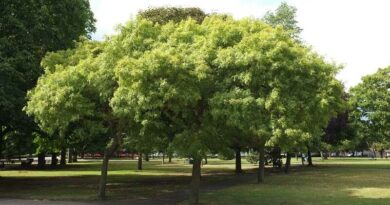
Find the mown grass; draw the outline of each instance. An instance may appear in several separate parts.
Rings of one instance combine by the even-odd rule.
[[[98,189],[101,161],[83,161],[77,163],[69,164],[65,167],[59,167],[54,169],[48,168],[44,170],[38,170],[33,168],[29,170],[20,170],[18,167],[10,168],[0,171],[0,197],[5,198],[41,199],[56,200],[97,200],[96,196]],[[190,181],[191,167],[192,166],[182,160],[175,159],[172,163],[161,164],[161,160],[153,160],[143,163],[143,170],[137,170],[137,160],[110,160],[109,173],[107,188],[108,199],[144,198],[155,197],[161,194],[169,193],[177,190],[187,188]],[[222,161],[215,159],[209,159],[209,163],[203,166],[202,172],[204,175],[225,174],[232,174],[234,168],[233,161]],[[244,161],[244,168],[249,169],[255,167]]]
[[[224,161],[210,158],[208,165],[204,165],[202,171],[202,187],[204,191],[201,196],[201,204],[251,204],[316,205],[351,204],[355,205],[374,204],[390,204],[390,160],[373,160],[358,158],[345,158],[331,159],[323,161],[315,158],[314,162],[316,166],[312,168],[298,166],[300,161],[292,160],[295,165],[289,174],[268,170],[264,184],[256,184],[256,174],[245,175],[245,180],[241,180],[239,184],[225,182],[238,179],[233,175],[234,167],[234,160]],[[85,161],[68,165],[62,168],[42,170],[22,170],[12,168],[0,171],[0,198],[16,198],[62,200],[96,200],[97,187],[100,173],[100,161]],[[161,160],[153,160],[149,162],[144,162],[144,170],[140,171],[136,170],[136,161],[130,160],[111,160],[110,165],[108,187],[107,191],[109,199],[155,198],[165,194],[188,188],[190,180],[191,167],[182,160],[176,160],[171,164],[161,164]],[[253,172],[256,166],[249,164],[243,158],[243,165],[246,172]],[[223,185],[212,189],[207,188],[215,184]]]
[[[252,183],[235,186],[211,192],[205,193],[201,196],[202,204],[221,204],[225,205],[234,204],[272,204],[295,205],[332,205],[336,204],[355,205],[390,205],[390,160],[347,159],[330,159],[325,161],[315,160],[316,167],[312,168],[306,168],[294,171],[289,174],[273,174],[267,177],[264,184],[258,184]]]

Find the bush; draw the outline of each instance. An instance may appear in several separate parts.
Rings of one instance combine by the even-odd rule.
[[[219,153],[218,154],[218,158],[222,160],[231,160],[235,158],[235,152],[231,149],[227,149]]]
[[[259,162],[259,155],[257,151],[251,150],[250,150],[248,154],[247,158],[246,158],[249,163],[256,164]]]

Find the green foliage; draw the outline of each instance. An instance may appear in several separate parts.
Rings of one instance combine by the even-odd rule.
[[[66,141],[70,144],[87,144],[93,140],[93,137],[101,136],[103,133],[107,133],[108,126],[107,123],[111,120],[111,115],[107,108],[108,104],[107,100],[101,99],[99,89],[96,82],[96,73],[99,72],[99,58],[104,45],[100,43],[91,41],[84,40],[78,43],[76,49],[57,52],[48,54],[42,62],[45,72],[39,79],[35,88],[29,92],[27,96],[29,100],[25,109],[28,115],[33,116],[41,128],[50,135],[56,135],[57,139],[53,139],[59,143]]]
[[[58,132],[60,136],[75,136],[76,141],[84,141],[83,135],[100,137],[106,135],[115,139],[123,138],[128,149],[146,152],[159,148],[160,143],[173,147],[178,154],[197,160],[205,157],[207,153],[222,153],[228,150],[233,141],[240,143],[235,137],[242,137],[243,141],[252,143],[252,147],[261,148],[266,144],[279,144],[284,150],[298,149],[321,133],[323,127],[343,106],[342,100],[343,90],[341,83],[335,79],[338,67],[325,61],[319,56],[290,37],[290,33],[279,27],[274,28],[267,24],[255,19],[235,20],[231,17],[211,15],[200,23],[191,18],[177,23],[171,21],[165,24],[160,24],[139,18],[120,27],[118,34],[101,43],[84,40],[74,49],[49,54],[42,62],[46,73],[38,80],[37,87],[27,94],[29,100],[26,110],[39,124],[44,130],[51,134]],[[111,141],[107,146],[112,151],[117,148],[115,141]],[[226,136],[227,130],[233,131]]]
[[[235,158],[235,151],[231,149],[227,149],[229,148],[222,150],[218,153],[218,158],[222,160],[231,160]]]
[[[0,8],[0,106],[0,123],[1,131],[14,132],[18,132],[20,137],[29,137],[33,131],[40,131],[30,118],[26,116],[22,109],[26,103],[26,92],[34,87],[38,78],[43,73],[39,63],[46,52],[69,48],[73,46],[73,41],[77,39],[82,35],[87,35],[95,30],[93,15],[89,6],[89,1],[85,0],[44,1],[24,0],[2,0]],[[0,133],[0,139],[7,133]]]
[[[299,36],[302,30],[303,29],[298,26],[298,23],[296,19],[296,13],[297,9],[294,7],[289,5],[285,2],[283,2],[276,10],[275,12],[268,11],[265,15],[264,14],[263,20],[274,27],[278,26],[282,26],[285,30],[289,32],[291,37],[299,40]]]
[[[168,7],[159,7],[155,8],[149,8],[138,13],[138,17],[154,22],[154,23],[165,24],[171,21],[178,23],[181,21],[186,20],[189,18],[191,18],[199,23],[203,21],[206,16],[206,14],[200,9],[195,7],[193,8],[188,8]]]
[[[350,92],[351,97],[350,102],[353,109],[351,113],[355,126],[362,141],[370,146],[374,143],[382,143],[387,142],[390,138],[390,87],[390,67],[380,69],[374,74],[363,77],[361,83],[351,89]]]
[[[247,161],[252,164],[257,164],[259,161],[259,153],[257,151],[251,150],[248,152],[248,156],[246,158]]]

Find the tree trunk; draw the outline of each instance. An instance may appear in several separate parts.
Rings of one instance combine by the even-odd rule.
[[[72,163],[73,161],[72,153],[73,149],[71,148],[69,148],[68,151],[68,163]]]
[[[261,183],[264,181],[265,164],[265,150],[264,146],[266,145],[262,144],[259,149],[259,162],[258,177],[258,181],[256,182]]]
[[[285,173],[288,173],[289,172],[289,168],[291,164],[291,155],[288,151],[287,153],[285,167]]]
[[[191,205],[198,205],[199,203],[199,193],[200,185],[201,167],[201,158],[195,158],[193,161],[192,175],[191,184],[191,189],[190,200],[189,200]]]
[[[106,198],[105,189],[106,191],[107,174],[108,171],[109,155],[107,148],[104,153],[104,155],[101,170],[101,174],[99,188],[99,198],[103,200]]]
[[[85,157],[85,151],[83,149],[80,154],[81,159],[84,159]]]
[[[320,154],[321,152],[321,156],[322,160],[327,160],[328,158],[328,153],[326,152],[322,152],[321,150]]]
[[[4,128],[0,127],[0,159],[4,158],[5,156],[3,154],[4,137],[7,133],[11,131],[12,130],[8,127],[9,128],[5,128],[5,130],[1,130]]]
[[[0,159],[4,158],[3,157],[3,133],[0,132]]]
[[[142,170],[142,153],[140,152],[138,156],[138,170]]]
[[[172,155],[170,153],[168,156],[168,163],[172,163]]]
[[[120,136],[119,135],[115,135],[110,146],[104,151],[104,155],[101,169],[101,173],[99,187],[98,197],[102,200],[104,200],[106,197],[106,187],[107,179],[108,167],[109,159],[118,147],[120,143],[119,140],[120,140]]]
[[[77,155],[78,157],[78,154],[76,150],[77,149],[74,149],[72,155],[72,159],[73,157],[72,161],[74,162],[78,162]]]
[[[45,157],[45,153],[39,153],[38,156],[38,169],[43,169],[45,166],[46,162]]]
[[[162,164],[166,163],[165,162],[165,154],[166,153],[162,152]]]
[[[308,162],[308,166],[313,166],[311,152],[309,148],[307,153],[308,157],[307,155]]]
[[[149,154],[147,153],[145,153],[145,161],[148,162],[149,162]]]
[[[208,164],[208,161],[207,154],[204,159],[205,159],[205,164]]]
[[[58,162],[57,155],[57,153],[52,153],[51,156],[51,165],[49,166],[53,167],[56,167]]]
[[[304,163],[305,159],[303,153],[301,153],[301,163],[303,167],[304,165]]]
[[[380,152],[380,156],[383,160],[384,156],[384,149],[381,149]]]
[[[236,149],[235,160],[235,173],[238,175],[242,173],[241,158],[241,152],[240,148],[238,148]]]
[[[66,165],[66,150],[64,147],[62,150],[61,148],[60,159],[60,165],[62,166]]]
[[[134,153],[131,153],[131,159],[134,160],[135,158],[134,157]]]

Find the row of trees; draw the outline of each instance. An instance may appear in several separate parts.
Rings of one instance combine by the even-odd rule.
[[[273,27],[256,19],[233,20],[230,16],[213,14],[206,17],[200,22],[191,18],[180,21],[152,22],[141,17],[120,27],[117,35],[112,36],[101,42],[83,40],[78,43],[75,49],[49,53],[42,62],[44,73],[39,79],[37,85],[28,95],[27,113],[33,116],[43,130],[59,142],[68,137],[83,140],[87,138],[103,138],[106,143],[102,167],[99,196],[104,198],[109,158],[126,142],[137,145],[140,149],[147,144],[159,144],[163,141],[181,156],[191,158],[193,162],[191,203],[198,203],[201,161],[208,153],[218,153],[235,146],[254,148],[258,150],[259,166],[258,182],[264,181],[265,146],[277,146],[288,153],[304,149],[317,138],[321,136],[322,129],[334,115],[344,107],[342,99],[343,88],[340,82],[334,79],[339,67],[327,63],[317,54],[292,37],[291,32],[280,26]]]
[[[384,69],[374,76],[368,77],[348,95],[343,92],[342,84],[334,78],[340,66],[328,63],[306,46],[299,37],[300,30],[295,19],[295,9],[283,3],[276,11],[267,13],[263,20],[250,19],[234,20],[229,15],[207,14],[197,8],[154,8],[141,12],[136,19],[119,28],[118,33],[99,43],[82,37],[76,44],[69,43],[67,47],[48,49],[34,61],[39,62],[45,52],[74,47],[74,48],[46,54],[41,63],[44,71],[35,88],[28,93],[28,103],[24,110],[38,123],[39,127],[23,114],[24,96],[15,109],[1,107],[2,112],[16,111],[31,123],[32,130],[24,133],[15,125],[20,125],[17,115],[5,115],[14,120],[2,119],[0,145],[4,145],[3,139],[8,142],[21,142],[23,149],[36,150],[41,158],[51,152],[56,159],[57,153],[61,153],[61,163],[65,164],[65,151],[68,147],[72,156],[85,152],[104,152],[99,196],[104,198],[109,158],[120,148],[139,153],[140,156],[155,151],[165,153],[171,157],[173,153],[193,159],[192,190],[191,201],[197,204],[200,181],[200,162],[210,153],[236,153],[236,171],[240,172],[240,151],[251,148],[258,151],[259,170],[258,181],[263,182],[266,148],[271,147],[278,151],[287,153],[287,170],[293,152],[308,152],[321,150],[330,151],[332,147],[344,146],[348,150],[361,146],[364,150],[364,142],[385,144],[388,139],[388,115],[389,69]],[[83,12],[77,13],[83,17],[83,21],[64,21],[72,24],[84,22],[82,32],[70,38],[74,39],[93,30],[93,18],[86,1],[76,1],[85,6]],[[21,91],[21,96],[36,84],[33,80],[30,86]],[[37,146],[28,148],[33,138]],[[16,70],[17,66],[7,66]],[[371,93],[367,95],[367,85]]]

